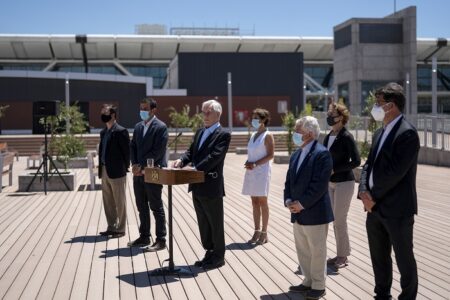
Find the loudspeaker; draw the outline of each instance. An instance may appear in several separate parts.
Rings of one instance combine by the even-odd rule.
[[[33,115],[39,115],[40,117],[51,116],[57,116],[59,113],[59,101],[39,101],[33,103]]]

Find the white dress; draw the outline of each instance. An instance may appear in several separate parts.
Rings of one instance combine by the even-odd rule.
[[[269,192],[269,187],[271,175],[271,162],[269,161],[265,163],[257,166],[251,170],[247,169],[245,174],[242,192],[243,195],[258,196],[267,196]],[[267,154],[267,150],[265,144],[265,138],[269,131],[264,131],[254,142],[255,132],[252,136],[248,143],[248,162],[254,162],[266,156]]]

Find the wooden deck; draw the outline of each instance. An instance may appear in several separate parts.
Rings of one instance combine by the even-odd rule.
[[[100,190],[90,191],[88,187],[88,169],[76,170],[79,190],[71,192],[49,192],[47,196],[42,193],[17,193],[17,176],[12,187],[6,187],[0,195],[0,299],[176,299],[301,299],[300,295],[287,293],[288,286],[301,283],[301,275],[296,274],[297,260],[288,210],[282,205],[282,194],[287,165],[273,165],[270,204],[269,243],[263,246],[249,247],[246,243],[253,231],[250,199],[241,195],[245,156],[228,154],[225,167],[226,196],[225,201],[226,265],[220,269],[204,272],[192,264],[205,254],[200,242],[194,209],[186,186],[174,186],[174,242],[175,264],[188,267],[197,274],[187,278],[172,277],[150,277],[147,272],[167,264],[168,250],[155,253],[143,253],[138,249],[131,249],[126,246],[128,241],[138,236],[138,217],[133,195],[131,175],[128,179],[127,199],[128,217],[127,235],[122,238],[108,240],[98,235],[106,226]],[[416,220],[415,231],[415,250],[419,271],[419,299],[449,299],[450,277],[450,216],[450,169],[420,165],[418,172],[419,215]],[[373,279],[365,228],[365,216],[360,202],[354,198],[348,218],[352,252],[349,265],[338,274],[329,269],[326,299],[370,299],[373,291]],[[330,226],[328,245],[328,256],[332,258],[335,254],[335,244],[332,226]],[[393,295],[397,296],[399,292],[399,275],[395,267]],[[25,168],[25,158],[21,157],[20,162],[15,164],[15,175]],[[167,205],[167,189],[164,188],[164,198]]]

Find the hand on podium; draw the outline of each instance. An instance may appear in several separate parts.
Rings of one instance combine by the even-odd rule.
[[[176,159],[178,160],[173,161],[171,165],[172,168],[180,168],[182,167],[182,163],[181,159]]]

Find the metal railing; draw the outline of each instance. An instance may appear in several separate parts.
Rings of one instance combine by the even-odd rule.
[[[417,129],[420,140],[421,146],[424,147],[438,149],[446,151],[450,151],[450,116],[446,115],[440,115],[436,116],[428,115],[408,115],[410,116],[405,116],[407,120],[413,124]],[[368,129],[370,122],[370,117],[366,116],[351,116],[349,121],[347,127],[352,133],[357,141],[367,141],[370,143],[372,138],[372,134]],[[326,113],[322,112],[313,112],[313,114],[319,121],[320,126],[322,130],[328,130],[329,128],[326,122]]]

